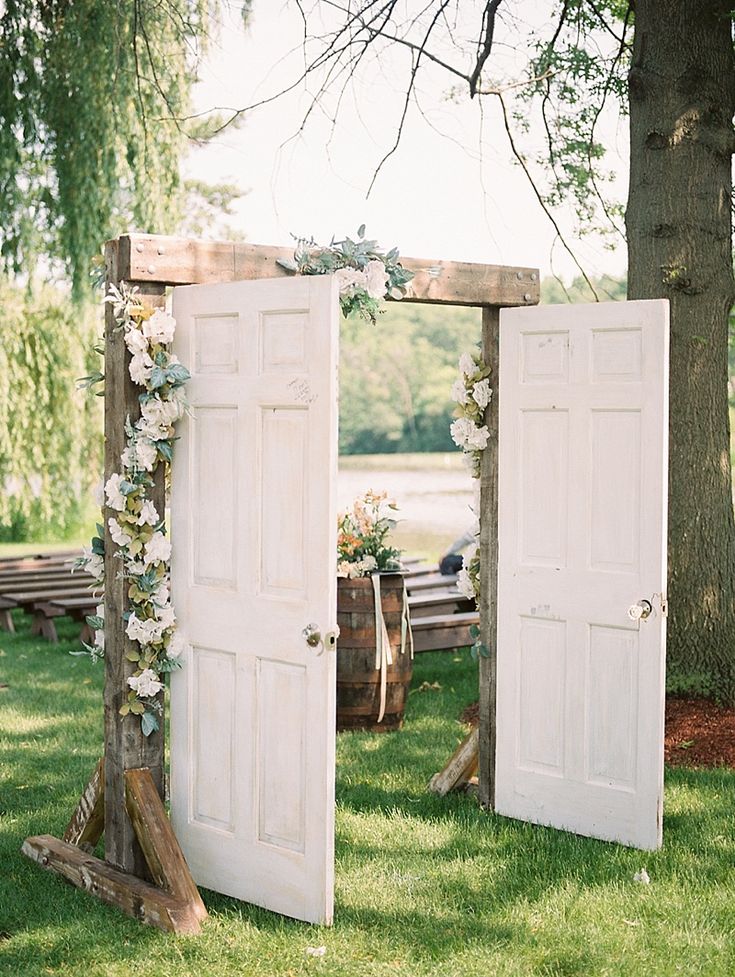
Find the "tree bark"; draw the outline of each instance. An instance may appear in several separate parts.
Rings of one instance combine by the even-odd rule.
[[[731,157],[734,147],[735,77],[730,0],[636,0],[633,56],[629,78],[631,159],[627,222],[629,299],[668,297],[671,307],[669,533],[669,628],[667,664],[670,674],[698,676],[712,692],[735,705],[735,522],[733,517],[727,384],[728,315],[735,299],[731,227]]]

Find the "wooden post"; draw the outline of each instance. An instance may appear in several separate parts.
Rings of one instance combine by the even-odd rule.
[[[116,545],[110,537],[108,519],[116,513],[105,507],[105,679],[104,702],[105,726],[105,858],[110,865],[140,878],[149,877],[148,868],[126,809],[125,772],[131,769],[148,767],[159,794],[163,796],[164,728],[162,711],[159,731],[145,737],[142,732],[139,718],[133,715],[121,717],[119,711],[129,692],[127,680],[134,672],[136,666],[126,658],[126,652],[133,647],[125,633],[123,614],[127,608],[128,583],[118,577],[121,567]],[[128,416],[134,422],[139,416],[138,389],[130,379],[128,371],[129,356],[111,307],[107,304],[105,314],[105,483],[112,473],[120,471],[120,458],[125,445],[125,421]],[[106,246],[107,283],[119,284],[119,241],[111,241]],[[157,307],[165,305],[165,287],[160,284],[147,283],[140,288],[142,302]],[[164,504],[162,466],[158,465],[154,500],[158,512],[163,518]],[[163,693],[157,699],[163,705]]]
[[[482,456],[481,475],[481,525],[480,548],[482,556],[481,569],[480,629],[482,642],[487,650],[487,657],[481,655],[479,661],[479,800],[483,807],[493,810],[495,802],[496,707],[497,663],[497,583],[498,561],[498,487],[499,381],[499,309],[496,305],[482,308],[482,344],[484,360],[491,371],[492,400],[486,411],[486,422],[490,435]]]

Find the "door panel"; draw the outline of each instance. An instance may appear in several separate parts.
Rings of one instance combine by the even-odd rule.
[[[333,897],[335,697],[335,653],[317,654],[302,637],[303,627],[315,622],[324,634],[336,628],[336,506],[338,295],[333,279],[324,276],[176,288],[172,308],[177,321],[176,353],[193,371],[187,390],[191,414],[181,423],[172,490],[172,592],[185,649],[182,669],[171,676],[171,803],[173,824],[196,881],[203,886],[309,922],[331,922]]]
[[[500,320],[500,381],[498,651],[496,809],[502,814],[644,848],[660,846],[663,771],[667,478],[668,454],[668,304],[665,300],[502,310]],[[643,598],[651,603],[652,614],[633,621],[628,610]]]

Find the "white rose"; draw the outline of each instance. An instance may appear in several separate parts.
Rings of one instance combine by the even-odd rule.
[[[475,589],[468,572],[464,567],[458,573],[456,585],[460,593],[465,597],[469,599],[474,599],[476,596]]]
[[[162,532],[155,532],[145,547],[144,560],[147,566],[161,561],[165,562],[170,559],[171,551],[171,543]]]
[[[123,479],[122,475],[117,473],[112,474],[105,485],[105,492],[108,507],[120,511],[124,511],[126,504],[125,496],[120,489],[120,483]]]
[[[102,580],[104,576],[104,557],[95,553],[90,549],[84,546],[83,551],[83,556],[85,563],[83,567],[84,571],[92,576],[98,582]]]
[[[132,640],[144,645],[150,644],[160,640],[164,628],[161,623],[153,619],[141,620],[133,611],[128,620],[126,626],[126,635]]]
[[[451,395],[452,400],[459,404],[464,405],[468,403],[469,397],[464,381],[462,379],[458,379],[452,384]]]
[[[138,467],[146,471],[152,471],[156,464],[157,460],[157,448],[152,442],[145,439],[136,440],[135,451]]]
[[[492,391],[490,388],[490,382],[488,378],[486,378],[474,384],[472,394],[473,398],[479,407],[483,410],[488,405],[492,396]]]
[[[153,697],[163,689],[163,684],[152,669],[145,669],[140,675],[128,677],[128,685],[136,692],[139,697]]]
[[[388,278],[384,263],[380,260],[375,259],[369,262],[365,269],[366,289],[370,297],[377,299],[381,299],[385,297],[387,288]]]
[[[462,374],[467,377],[471,377],[477,371],[477,367],[471,354],[467,353],[463,353],[460,357],[459,362],[459,369]]]
[[[159,309],[154,312],[152,316],[143,322],[143,335],[149,339],[152,343],[169,344],[173,341],[176,325],[176,320],[168,313],[165,310]]]
[[[154,504],[151,500],[145,500],[142,506],[141,511],[136,522],[139,526],[148,525],[152,526],[157,524],[160,519]]]
[[[129,374],[132,381],[137,384],[142,386],[146,386],[150,378],[154,365],[152,358],[147,353],[143,352],[134,355],[131,359],[129,366]]]
[[[112,517],[108,519],[108,525],[113,542],[122,547],[126,546],[132,542],[132,536],[124,531],[116,519]]]
[[[473,430],[467,435],[467,446],[472,450],[482,450],[486,447],[489,436],[489,429],[485,426],[477,427],[473,424]]]
[[[173,607],[169,605],[162,607],[156,607],[155,611],[158,622],[162,627],[162,630],[166,630],[174,625],[176,619]]]
[[[357,289],[367,290],[367,278],[364,272],[353,268],[340,268],[335,273],[339,286],[340,294],[350,293]]]
[[[148,352],[148,341],[140,330],[136,326],[132,326],[126,330],[124,340],[128,349],[133,356],[139,354]]]
[[[460,417],[453,421],[450,427],[450,433],[453,440],[458,446],[464,449],[468,447],[468,439],[475,426],[472,420],[464,417]]]

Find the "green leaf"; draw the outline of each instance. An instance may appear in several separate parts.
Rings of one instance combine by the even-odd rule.
[[[86,622],[92,629],[97,630],[104,630],[104,619],[97,615],[91,615],[86,617]]]
[[[156,442],[156,446],[159,453],[165,460],[171,463],[173,458],[173,445],[168,441],[162,440]]]
[[[173,385],[181,385],[190,379],[191,375],[187,368],[180,363],[176,363],[166,369],[166,376],[169,382]]]
[[[142,716],[145,711],[145,707],[144,703],[139,700],[135,699],[129,703],[129,709],[131,713]]]
[[[357,236],[362,239],[365,235],[366,226],[363,222],[363,224],[361,224],[357,231]]]
[[[150,376],[149,383],[150,387],[155,390],[165,385],[167,381],[166,371],[160,367],[157,366],[153,368]]]
[[[480,635],[480,630],[477,624],[472,624],[469,629],[470,636],[473,638],[478,638]]]
[[[141,728],[144,736],[150,736],[151,734],[159,729],[159,724],[155,714],[149,711],[144,711],[141,716]]]

